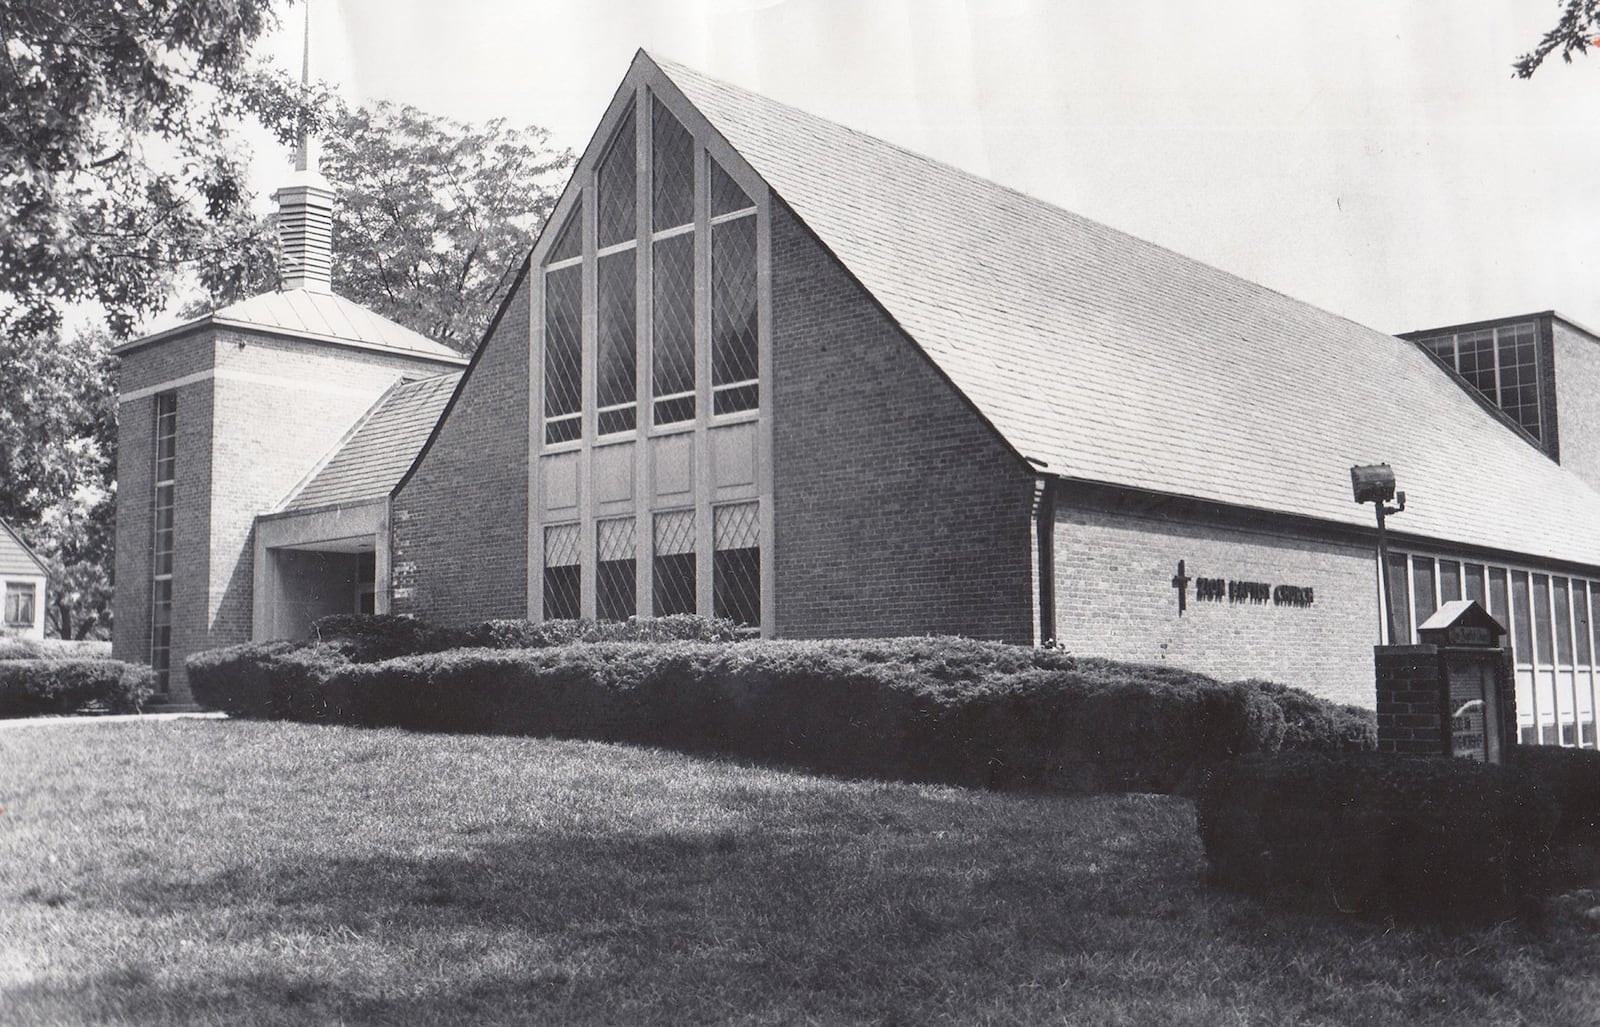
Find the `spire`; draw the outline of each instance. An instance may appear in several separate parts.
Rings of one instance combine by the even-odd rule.
[[[293,174],[289,182],[274,195],[279,207],[280,291],[303,289],[314,292],[331,293],[333,188],[317,169],[313,138],[302,119],[297,136]],[[309,96],[310,86],[310,0],[304,0],[306,6],[302,62],[302,96]]]

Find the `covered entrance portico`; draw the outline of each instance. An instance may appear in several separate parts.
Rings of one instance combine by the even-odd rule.
[[[376,584],[388,581],[388,499],[264,515],[257,518],[255,544],[253,640],[304,638],[314,620],[337,613],[388,613],[388,590]]]

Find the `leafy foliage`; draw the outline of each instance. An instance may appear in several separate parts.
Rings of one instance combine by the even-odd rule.
[[[288,143],[301,119],[312,119],[319,98],[250,57],[250,47],[275,24],[276,0],[5,0],[0,5],[0,98],[0,279],[0,333],[44,334],[58,326],[63,303],[98,301],[114,333],[124,337],[140,318],[163,307],[171,274],[180,264],[209,259],[209,225],[245,207],[244,158],[230,134],[243,119],[258,120]]]
[[[115,511],[116,369],[106,334],[90,331],[64,340],[53,334],[0,334],[0,516],[17,529],[46,563],[51,577],[46,617],[50,633],[71,639],[106,634],[110,625]]]
[[[1540,896],[1551,888],[1550,844],[1558,819],[1556,805],[1531,776],[1515,768],[1440,757],[1407,757],[1375,753],[1298,753],[1249,756],[1216,768],[1199,792],[1198,827],[1216,884],[1330,911],[1428,921],[1492,922],[1533,911]]]
[[[1564,0],[1562,14],[1556,25],[1546,33],[1532,51],[1520,57],[1513,65],[1516,77],[1530,78],[1550,54],[1558,52],[1564,63],[1572,63],[1573,53],[1586,54],[1591,47],[1600,47],[1600,0]]]
[[[71,713],[92,705],[103,707],[113,712],[138,712],[153,693],[154,674],[148,667],[104,659],[0,660],[0,718]]]
[[[319,644],[267,643],[196,654],[186,664],[196,700],[235,715],[467,732],[533,734],[657,745],[686,751],[722,753],[824,772],[1007,788],[1041,788],[1058,791],[1185,791],[1208,765],[1240,753],[1274,750],[1283,738],[1284,716],[1266,692],[1253,686],[1224,684],[1190,672],[1073,658],[1062,653],[952,638],[908,638],[882,640],[578,643],[518,650],[457,649],[364,663],[353,659],[341,640]]]

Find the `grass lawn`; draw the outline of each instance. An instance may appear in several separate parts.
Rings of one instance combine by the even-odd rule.
[[[1544,924],[1455,933],[1289,915],[1206,888],[1190,802],[1158,797],[1057,798],[831,780],[615,746],[222,721],[16,727],[0,735],[0,1023],[298,1024],[595,1023],[1567,1024],[1600,1022],[1600,893],[1561,898]]]

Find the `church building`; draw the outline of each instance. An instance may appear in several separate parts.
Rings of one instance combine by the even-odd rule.
[[[1404,642],[1442,601],[1477,597],[1512,630],[1524,738],[1593,747],[1600,636],[1600,502],[1591,454],[1599,446],[1600,340],[1553,314],[1482,325],[1417,333],[1415,342],[1383,334],[959,170],[641,52],[620,85],[547,225],[469,366],[394,330],[364,346],[219,314],[125,349],[124,454],[149,454],[119,487],[123,502],[160,511],[163,482],[176,482],[177,561],[136,511],[119,534],[118,581],[144,582],[170,612],[118,602],[118,644],[129,656],[163,638],[179,699],[178,654],[241,637],[284,637],[337,603],[464,625],[492,618],[621,618],[689,612],[731,617],[780,638],[960,634],[1300,685],[1334,700],[1372,705],[1373,655],[1391,607]],[[239,415],[253,441],[320,423],[328,441],[282,443],[303,457],[295,475],[258,483],[254,450],[220,474]],[[1391,465],[1408,503],[1390,522],[1391,573],[1379,570],[1372,509],[1352,499],[1352,466]],[[192,486],[231,533],[192,529],[211,570],[184,593],[184,455],[192,444],[216,454]],[[274,399],[233,413],[206,396],[237,389],[238,402],[258,402],[231,362],[271,350]],[[204,366],[156,370],[156,354],[186,338]],[[1522,323],[1531,323],[1532,415],[1523,396]],[[176,438],[177,467],[162,478],[163,432]],[[177,390],[176,425],[163,428],[162,396]],[[328,398],[359,363],[361,388]],[[350,587],[326,591],[336,555]],[[245,301],[275,311],[282,294]],[[189,420],[181,390],[199,388]]]

